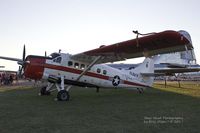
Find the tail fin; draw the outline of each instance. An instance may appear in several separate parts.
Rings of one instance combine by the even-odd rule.
[[[139,74],[140,73],[154,73],[154,60],[153,59],[148,57],[149,58],[144,58],[146,59],[142,62],[144,63],[142,63],[134,69],[132,70],[131,71],[131,72]]]
[[[154,81],[154,76],[151,75],[154,74],[154,61],[153,59],[148,57],[148,58],[145,59],[140,65],[135,68],[129,71],[131,72],[129,73],[141,75],[137,78],[139,78],[139,80],[142,80],[140,81],[144,83],[148,86],[152,86],[152,85]]]

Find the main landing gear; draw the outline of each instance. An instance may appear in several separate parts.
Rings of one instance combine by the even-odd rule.
[[[68,101],[70,97],[69,92],[65,90],[62,90],[58,92],[57,96],[57,100],[60,101]]]
[[[57,89],[58,91],[57,95],[57,99],[55,100],[62,101],[68,101],[70,98],[69,91],[72,86],[68,86],[65,90],[64,81],[64,77],[61,77],[61,84],[59,85],[56,83],[48,83],[48,85],[44,87],[41,88],[40,93],[39,95],[43,96],[46,95],[50,95],[52,91],[53,91]],[[56,87],[56,89],[52,89],[55,87]]]

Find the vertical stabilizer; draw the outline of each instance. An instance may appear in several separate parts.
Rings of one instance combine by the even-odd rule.
[[[146,59],[142,62],[144,63],[142,63],[134,69],[132,70],[131,71],[138,74],[141,73],[154,73],[154,60],[152,58],[146,57],[148,58],[144,58]]]
[[[129,73],[141,75],[137,78],[141,81],[140,82],[146,83],[145,84],[148,86],[152,86],[152,85],[154,81],[154,77],[152,76],[146,76],[143,74],[153,74],[154,72],[154,60],[151,58],[147,57],[140,65],[135,68],[129,71],[131,72]]]

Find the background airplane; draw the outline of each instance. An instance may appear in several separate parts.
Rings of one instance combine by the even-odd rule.
[[[182,73],[199,72],[200,70],[200,65],[196,64],[196,59],[195,54],[193,50],[186,50],[188,51],[176,52],[167,54],[163,54],[155,55],[154,58],[154,65],[155,69],[154,71],[155,73],[159,73],[165,75],[165,76],[169,75],[173,75],[178,73]],[[133,69],[139,65],[141,64],[124,64],[120,63],[122,64],[107,64],[110,66],[119,69]]]

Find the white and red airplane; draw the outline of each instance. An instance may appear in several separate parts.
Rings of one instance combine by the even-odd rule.
[[[112,87],[117,88],[124,88],[137,89],[142,92],[144,88],[151,87],[153,83],[154,79],[154,63],[152,57],[154,55],[165,53],[175,52],[193,49],[192,42],[189,33],[185,31],[173,31],[167,30],[169,31],[158,32],[160,33],[154,33],[141,37],[134,39],[118,43],[106,46],[102,46],[99,48],[73,55],[59,52],[57,53],[52,53],[49,57],[33,55],[28,55],[25,59],[25,48],[24,46],[23,59],[20,59],[0,56],[1,59],[16,61],[21,65],[22,65],[23,73],[26,78],[37,80],[44,80],[48,81],[48,85],[41,89],[41,95],[49,95],[52,90],[56,87],[58,91],[57,99],[61,101],[66,101],[70,99],[69,91],[72,86],[93,87],[100,88],[108,88]],[[144,56],[146,57],[142,64],[135,68],[131,70],[122,70],[116,69],[105,64],[106,63],[120,61],[133,58],[142,57]],[[138,32],[135,33],[139,34]]]

